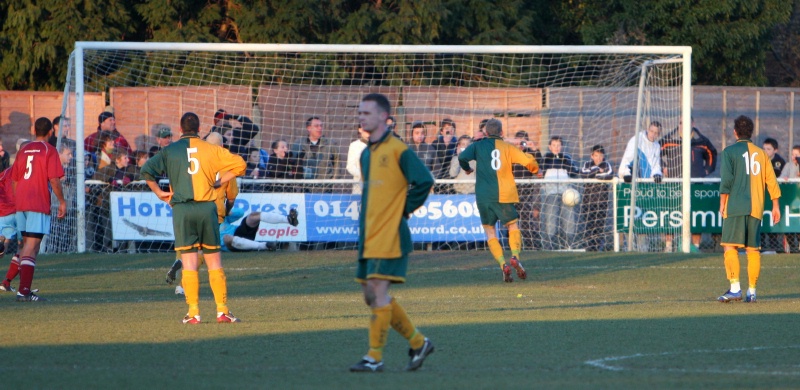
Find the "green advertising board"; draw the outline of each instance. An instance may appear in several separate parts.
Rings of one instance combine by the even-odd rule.
[[[680,227],[682,223],[681,201],[681,183],[639,183],[637,187],[636,210],[634,221],[634,232],[639,233],[664,233]],[[719,212],[720,200],[718,183],[692,183],[691,188],[691,233],[721,233],[721,216]],[[780,183],[781,197],[779,202],[781,215],[781,220],[776,226],[771,224],[772,201],[767,196],[762,224],[762,233],[800,233],[800,192],[798,183]],[[628,223],[631,198],[631,184],[622,183],[617,185],[617,208],[616,229],[620,232],[627,232],[629,227]]]

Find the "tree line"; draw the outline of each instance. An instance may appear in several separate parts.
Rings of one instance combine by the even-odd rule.
[[[68,60],[76,41],[117,41],[338,44],[513,45],[688,45],[693,47],[693,83],[697,85],[800,87],[800,0],[699,0],[606,0],[328,0],[324,1],[280,0],[4,0],[0,5],[0,89],[50,91],[64,89]]]

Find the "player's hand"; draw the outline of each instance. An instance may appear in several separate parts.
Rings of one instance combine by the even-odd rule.
[[[656,184],[660,184],[662,181],[662,175],[655,175],[654,174],[653,179]]]
[[[222,184],[221,183],[220,179],[217,179],[212,185],[213,188],[216,189],[220,188]]]
[[[64,202],[59,202],[57,217],[57,218],[62,219],[66,216],[66,203]]]
[[[168,203],[170,202],[172,195],[173,197],[173,192],[171,192],[161,191],[161,192],[157,194],[158,198]]]
[[[780,208],[773,208],[772,213],[772,224],[774,225],[778,224],[781,218]]]
[[[631,183],[632,181],[632,176],[631,175],[627,175],[623,176],[624,183]]]

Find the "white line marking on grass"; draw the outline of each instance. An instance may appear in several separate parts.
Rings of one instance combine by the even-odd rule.
[[[678,355],[718,353],[744,352],[780,349],[800,349],[800,345],[790,345],[788,346],[763,346],[740,348],[733,348],[710,350],[712,349],[703,349],[684,351],[678,351],[646,354],[644,353],[638,353],[630,355],[615,356],[592,360],[584,361],[585,364],[605,370],[619,372],[627,370],[641,370],[641,368],[630,368],[618,363],[627,360],[651,357],[664,357]],[[706,369],[646,368],[643,370],[654,371],[662,371],[686,373],[742,374],[757,375],[796,376],[800,376],[800,370],[796,371],[781,371],[771,370],[767,371],[749,370],[743,370],[739,368],[731,370],[713,369]]]

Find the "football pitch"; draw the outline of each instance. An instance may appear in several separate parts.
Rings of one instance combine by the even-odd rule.
[[[206,272],[201,272],[201,312],[203,324],[191,326],[180,322],[187,309],[183,298],[164,282],[164,274],[173,261],[174,254],[108,255],[40,255],[33,285],[48,302],[17,303],[11,293],[0,294],[0,350],[4,359],[0,366],[3,388],[322,388],[326,389],[385,388],[792,388],[800,385],[800,286],[800,255],[764,255],[757,303],[720,304],[714,299],[727,289],[721,254],[522,253],[529,280],[503,284],[500,271],[487,251],[415,252],[411,257],[407,284],[389,289],[422,332],[434,342],[437,348],[418,372],[401,371],[407,362],[408,342],[392,330],[384,353],[385,373],[350,373],[347,368],[368,351],[367,328],[370,313],[353,278],[356,254],[352,251],[226,253],[223,261],[227,272],[230,310],[244,321],[238,324],[217,324]],[[746,261],[742,255],[742,279],[746,281]]]

